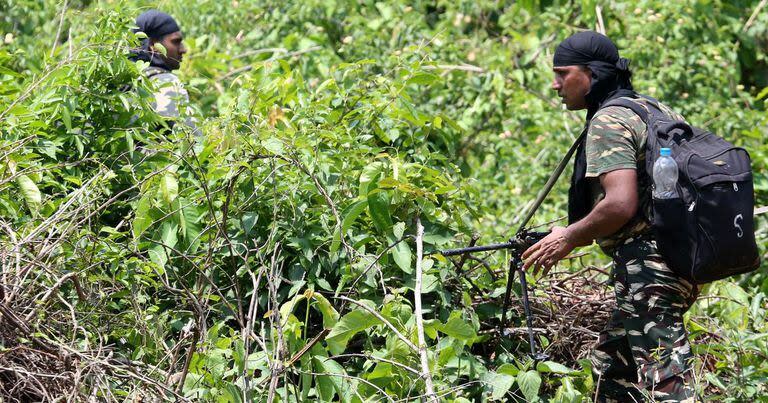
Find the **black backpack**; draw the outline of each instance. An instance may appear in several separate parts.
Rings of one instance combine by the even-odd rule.
[[[648,100],[649,110],[627,98],[620,98],[609,101],[604,107],[615,105],[628,108],[640,116],[647,126],[648,137],[645,152],[646,173],[652,177],[653,167],[662,147],[670,148],[679,170],[678,189],[679,198],[669,199],[653,199],[652,225],[658,249],[669,266],[680,276],[696,284],[701,284],[754,270],[759,266],[760,260],[754,234],[754,204],[753,181],[749,155],[745,149],[735,146],[710,132],[690,125],[682,121],[672,120],[659,108],[657,100],[644,96]]]

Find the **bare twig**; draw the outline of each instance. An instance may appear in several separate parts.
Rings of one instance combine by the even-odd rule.
[[[58,44],[63,24],[64,18],[67,8],[68,4],[68,0],[64,0],[61,13],[60,15],[60,19],[55,37],[53,43],[50,55],[50,57],[53,57],[56,48]]]
[[[458,71],[462,71],[474,73],[485,73],[484,69],[480,67],[462,63],[464,64],[458,65],[424,65],[422,68],[425,70],[437,70]]]
[[[742,31],[745,31],[749,29],[756,19],[762,9],[768,4],[768,0],[761,0],[761,2],[757,5],[742,29]]]
[[[605,35],[605,27],[602,14],[602,9],[600,5],[596,5],[595,10],[597,18],[597,23],[596,27],[598,32],[604,35]]]
[[[416,222],[416,247],[417,251],[416,264],[416,272],[414,296],[414,311],[416,323],[418,342],[418,348],[421,364],[421,376],[425,379],[426,399],[429,402],[437,402],[432,381],[427,353],[422,312],[421,290],[422,286],[422,269],[423,247],[423,239],[424,229],[417,215]]]

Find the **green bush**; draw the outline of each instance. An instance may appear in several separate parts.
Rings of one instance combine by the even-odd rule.
[[[490,256],[484,264],[462,272],[440,254],[417,259],[418,243],[428,252],[465,244],[478,232],[482,244],[508,239],[531,201],[584,123],[582,114],[561,111],[550,89],[552,49],[570,33],[601,24],[632,62],[636,87],[683,112],[693,123],[703,125],[748,148],[752,156],[758,206],[768,205],[764,49],[768,19],[755,1],[611,2],[598,8],[597,1],[415,1],[198,2],[76,1],[24,0],[2,10],[0,58],[0,254],[3,267],[2,315],[13,312],[0,326],[0,363],[26,347],[30,373],[53,373],[42,392],[34,387],[12,391],[6,369],[0,372],[0,391],[8,398],[42,400],[62,394],[116,401],[150,396],[208,401],[317,400],[328,401],[415,400],[426,393],[428,380],[441,399],[457,402],[495,400],[574,402],[591,400],[595,389],[588,360],[530,362],[524,337],[495,338],[506,280],[504,255]],[[768,278],[762,272],[709,285],[686,318],[696,351],[697,386],[703,396],[726,401],[751,400],[766,394],[765,300]],[[152,5],[177,16],[190,50],[180,72],[199,114],[204,140],[196,143],[183,127],[165,128],[151,109],[152,87],[126,55],[138,40],[130,31],[135,14]],[[567,181],[562,179],[535,218],[537,225],[556,220],[565,213]],[[417,262],[423,271],[421,291],[429,377],[423,376],[415,311]],[[608,259],[589,247],[588,254],[563,266],[565,272],[606,264]],[[761,216],[757,235],[765,256],[766,218]],[[535,295],[545,308],[553,305],[541,288]],[[559,341],[549,335],[539,339],[546,346]]]

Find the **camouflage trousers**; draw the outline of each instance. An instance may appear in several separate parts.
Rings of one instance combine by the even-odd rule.
[[[592,357],[593,367],[597,376],[598,402],[645,402],[694,402],[695,395],[691,382],[692,376],[689,364],[692,357],[691,349],[683,322],[683,315],[694,302],[698,294],[696,286],[681,278],[669,269],[657,251],[655,241],[644,239],[635,239],[617,247],[614,253],[614,267],[613,278],[617,305],[606,327],[601,333]]]

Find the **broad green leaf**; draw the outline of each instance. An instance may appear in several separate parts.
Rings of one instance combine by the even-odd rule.
[[[396,245],[392,250],[393,259],[400,269],[404,272],[410,274],[414,273],[414,267],[412,267],[412,253],[410,247],[405,239]]]
[[[428,85],[433,83],[439,78],[435,75],[430,73],[418,73],[408,79],[407,83],[409,84],[424,85]]]
[[[515,377],[507,374],[494,372],[490,371],[482,376],[482,380],[491,390],[491,400],[501,400],[507,393],[514,384],[515,380]]]
[[[167,257],[165,249],[160,245],[156,244],[149,248],[148,253],[150,260],[158,266],[159,272],[161,274],[165,272],[165,265],[167,261]]]
[[[367,206],[368,200],[360,200],[349,205],[343,212],[342,215],[342,225],[341,230],[342,234],[346,234],[347,231]]]
[[[347,342],[357,333],[381,323],[374,315],[362,310],[354,310],[343,316],[336,324],[326,338],[329,348],[333,354],[341,354],[345,350]]]
[[[568,377],[563,377],[561,385],[556,392],[554,402],[559,403],[579,403],[583,401],[583,396],[574,386],[570,378]]]
[[[441,332],[458,340],[465,341],[470,341],[475,338],[476,334],[473,328],[461,318],[461,312],[455,310],[450,316],[449,320],[444,325],[437,327]]]
[[[440,285],[439,277],[431,274],[423,274],[422,279],[422,293],[425,294],[432,292]],[[415,275],[406,281],[406,287],[412,290],[415,290]]]
[[[760,100],[768,96],[768,87],[766,87],[761,90],[755,98],[756,100]]]
[[[375,226],[380,233],[387,233],[393,226],[389,210],[389,204],[390,204],[388,195],[386,191],[379,191],[369,196],[367,201],[370,215]]]
[[[72,126],[70,112],[67,104],[62,104],[62,115],[61,113],[63,123],[69,132],[73,131],[72,130]]]
[[[335,325],[339,318],[339,314],[326,297],[321,294],[308,289],[302,294],[297,295],[280,308],[280,314],[284,321],[291,313],[292,313],[299,302],[305,299],[313,300],[317,303],[313,305],[319,310],[323,318],[323,324],[325,328],[331,328]]]
[[[153,220],[150,216],[150,209],[153,196],[149,193],[145,192],[142,195],[137,204],[132,225],[133,239],[138,240],[141,235],[151,224]]]
[[[513,376],[513,377],[518,375],[520,371],[518,367],[513,364],[507,363],[508,364],[503,364],[496,369],[497,372],[502,373]]]
[[[346,378],[339,376],[322,375],[316,378],[318,382],[320,396],[322,401],[333,401],[333,392],[334,390],[342,402],[350,402],[352,395],[352,386]],[[347,373],[339,363],[326,357],[320,356],[314,356],[313,361],[316,366],[319,373],[346,375]]]
[[[262,141],[262,146],[266,149],[272,153],[276,155],[283,155],[285,151],[283,143],[279,139],[275,138],[269,138],[269,139]]]
[[[405,223],[403,222],[399,222],[393,226],[393,232],[396,239],[398,239],[402,238],[405,230]]]
[[[175,176],[172,172],[166,172],[162,177],[160,181],[160,193],[165,202],[169,205],[171,205],[178,195],[178,184],[177,180]]]
[[[441,129],[443,120],[440,116],[435,116],[433,120],[433,124],[435,128]]]
[[[38,213],[42,200],[41,192],[35,183],[26,175],[20,175],[15,180],[28,207],[33,213]]]
[[[517,381],[521,391],[525,397],[527,402],[532,402],[538,400],[539,389],[542,381],[539,373],[533,370],[528,371],[519,373],[517,377]]]
[[[368,193],[371,191],[370,186],[377,182],[380,175],[382,174],[384,167],[383,163],[379,161],[367,165],[364,167],[359,179],[359,196],[364,197],[368,197]]]
[[[178,240],[178,224],[170,222],[165,222],[161,227],[161,241],[163,245],[168,248],[175,248]]]
[[[323,326],[326,328],[331,328],[338,322],[339,318],[339,314],[326,297],[319,293],[313,291],[312,297],[317,303],[316,305],[320,311],[323,317]]]
[[[229,382],[226,382],[222,391],[222,397],[218,400],[222,402],[233,403],[243,403],[242,394],[241,390],[235,385]]]
[[[551,361],[538,362],[536,369],[540,372],[545,373],[569,374],[581,372],[567,367],[564,365]]]
[[[186,252],[195,252],[200,242],[200,236],[202,229],[200,222],[200,218],[194,205],[184,198],[178,197],[178,203],[183,207],[179,210],[181,233],[184,240],[187,246]]]
[[[156,41],[153,45],[155,51],[163,55],[167,55],[167,50],[161,43],[157,42]]]

